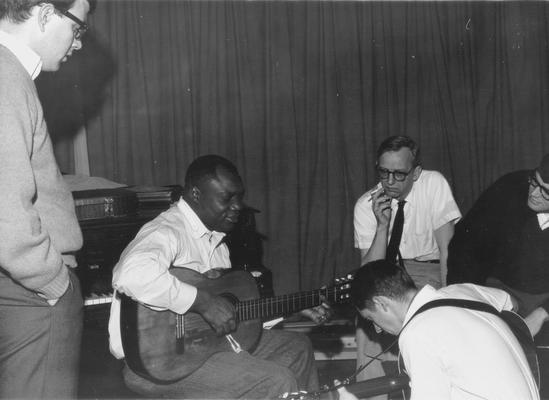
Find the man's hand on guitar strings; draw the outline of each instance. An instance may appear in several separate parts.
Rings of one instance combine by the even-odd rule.
[[[220,296],[214,295],[198,288],[196,300],[190,308],[190,311],[199,313],[210,325],[217,335],[221,336],[233,332],[236,328],[236,314],[234,305],[224,298]]]
[[[333,310],[328,303],[323,302],[321,305],[309,309],[303,310],[300,313],[310,319],[318,325],[322,325],[330,320],[333,314]]]

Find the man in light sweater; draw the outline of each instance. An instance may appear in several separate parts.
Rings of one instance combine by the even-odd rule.
[[[85,21],[90,8],[89,0],[1,0],[0,6],[0,158],[0,270],[0,398],[76,398],[80,346],[82,327],[82,297],[78,280],[72,271],[76,264],[74,253],[82,246],[82,236],[75,213],[73,199],[59,172],[34,80],[41,71],[57,71],[62,63],[82,46],[81,37],[86,27]]]

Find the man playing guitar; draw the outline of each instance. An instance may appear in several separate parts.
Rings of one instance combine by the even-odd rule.
[[[127,364],[123,372],[125,383],[132,391],[148,397],[227,398],[274,398],[280,393],[301,390],[318,390],[318,380],[311,343],[304,335],[280,330],[263,330],[257,342],[248,349],[232,337],[242,317],[237,314],[230,297],[214,292],[207,287],[178,279],[173,270],[191,270],[195,275],[204,274],[213,277],[217,270],[230,268],[229,252],[223,238],[236,224],[243,205],[244,187],[235,165],[220,156],[208,155],[195,159],[187,170],[182,198],[168,210],[144,226],[123,253],[113,272],[113,286],[117,292],[113,300],[109,325],[111,353],[118,358],[126,357]],[[226,336],[227,350],[215,352],[199,361],[195,369],[181,376],[175,375],[164,381],[146,373],[148,367],[155,368],[164,361],[156,353],[156,347],[161,348],[164,337],[162,330],[147,343],[152,354],[151,359],[134,357],[131,364],[128,353],[135,351],[141,339],[138,334],[131,336],[129,341],[124,342],[123,328],[133,325],[132,315],[121,313],[121,299],[126,296],[156,311],[159,316],[183,315],[188,313],[197,315],[224,341]],[[205,349],[211,337],[186,338],[181,335],[181,348],[173,348],[184,356],[197,349]],[[319,324],[329,316],[329,307],[321,305],[308,310],[306,314]],[[177,331],[192,333],[200,329],[187,320],[177,319]],[[170,372],[172,364],[165,366],[164,370]],[[173,369],[179,368],[177,356]],[[156,328],[144,326],[144,330]]]

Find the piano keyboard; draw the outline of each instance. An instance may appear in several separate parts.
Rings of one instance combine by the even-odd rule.
[[[96,295],[98,294],[93,294],[84,298],[84,306],[91,306],[104,304],[108,304],[112,302],[112,293],[107,293],[109,294]]]

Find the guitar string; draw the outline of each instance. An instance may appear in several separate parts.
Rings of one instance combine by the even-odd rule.
[[[302,292],[295,294],[279,296],[274,298],[260,299],[256,299],[244,301],[237,304],[238,310],[238,317],[239,321],[243,321],[258,318],[265,314],[271,313],[277,315],[282,315],[288,312],[290,307],[285,307],[291,299],[293,309],[303,309],[322,302],[322,295],[328,300],[338,301],[337,296],[338,292],[344,293],[345,289],[332,288],[321,289],[311,292]]]

